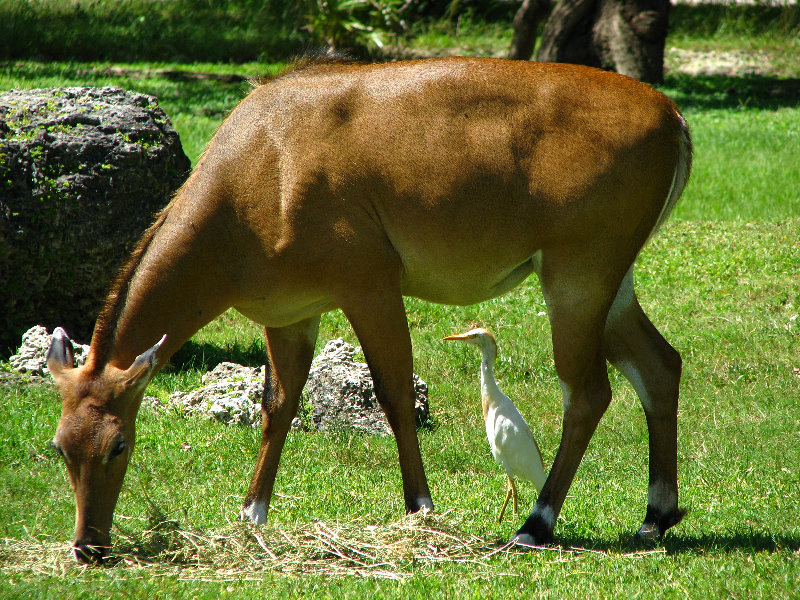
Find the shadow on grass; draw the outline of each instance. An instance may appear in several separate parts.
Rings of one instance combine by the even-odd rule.
[[[149,65],[142,65],[141,69],[113,67],[104,62],[98,63],[85,62],[79,63],[23,61],[0,61],[0,73],[14,80],[35,82],[34,86],[50,85],[49,80],[60,87],[77,86],[102,86],[109,85],[130,89],[157,96],[162,106],[167,105],[172,117],[177,113],[186,113],[198,116],[222,119],[248,91],[249,86],[243,78],[260,74],[243,71],[232,66],[219,73],[199,73],[192,69],[151,69]]]
[[[684,536],[676,535],[668,538],[662,543],[668,554],[681,554],[707,552],[720,553],[741,551],[758,552],[775,552],[785,550],[795,552],[800,551],[800,537],[795,536],[777,535],[761,532],[752,533],[708,534],[700,536]]]
[[[755,552],[800,551],[800,537],[791,535],[773,534],[766,532],[733,532],[726,534],[707,534],[699,536],[683,536],[677,533],[669,533],[662,541],[639,541],[631,534],[620,535],[616,540],[591,538],[582,536],[556,536],[557,543],[554,549],[603,552],[624,554],[663,550],[669,555],[688,554],[720,554],[736,552]]]
[[[157,95],[161,100],[170,103],[172,109],[201,114],[211,117],[223,117],[247,91],[247,86],[240,80],[258,73],[246,73],[232,66],[223,73],[194,75],[192,69],[149,71],[144,66],[142,70],[113,68],[104,63],[99,64],[85,63],[0,61],[0,71],[13,78],[39,80],[49,78],[59,79],[66,85],[118,85]],[[684,110],[732,109],[749,108],[776,110],[783,107],[794,108],[800,105],[800,78],[785,78],[762,75],[692,75],[678,73],[667,76],[664,85],[658,86]]]
[[[795,108],[800,106],[800,78],[783,78],[755,75],[736,76],[716,75],[694,75],[677,74],[668,76],[661,89],[666,93],[684,110],[733,109],[748,108],[774,110],[781,108]]]
[[[263,55],[281,55],[299,48],[302,41],[297,25],[301,13],[289,3],[240,1],[234,2],[164,2],[156,0],[138,0],[123,2],[98,0],[94,2],[0,2],[0,56],[18,59],[33,58],[48,60],[147,60],[192,62],[200,60],[225,62],[253,60]]]
[[[190,340],[183,345],[173,356],[170,361],[169,371],[197,370],[204,372],[209,371],[222,362],[232,362],[251,367],[259,367],[264,365],[266,356],[263,341],[255,340],[247,346],[238,344],[222,346],[207,342],[200,343]]]

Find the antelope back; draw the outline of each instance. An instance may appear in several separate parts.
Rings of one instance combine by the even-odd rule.
[[[378,270],[393,255],[403,264],[403,293],[446,304],[469,304],[502,294],[536,269],[534,254],[549,247],[614,237],[613,257],[624,274],[664,211],[686,137],[685,123],[673,103],[657,90],[627,77],[578,66],[471,58],[454,58],[371,65],[347,64],[319,65],[292,72],[254,90],[225,121],[203,159],[206,179],[223,182],[235,209],[259,241],[241,262],[243,281],[262,282],[267,271],[286,286],[295,285],[309,295],[322,291],[334,296],[346,296],[355,283],[355,268]],[[261,295],[254,288],[243,293]]]

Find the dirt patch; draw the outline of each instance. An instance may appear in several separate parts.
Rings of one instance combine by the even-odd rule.
[[[705,76],[714,75],[736,76],[749,75],[774,75],[776,70],[773,66],[772,57],[765,51],[701,51],[673,48],[668,48],[665,53],[665,67],[668,72],[683,73],[694,76],[701,75]]]

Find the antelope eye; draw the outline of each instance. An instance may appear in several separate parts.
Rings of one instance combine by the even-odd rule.
[[[118,442],[113,448],[109,456],[111,460],[119,456],[126,450],[128,446],[127,442],[123,440]]]

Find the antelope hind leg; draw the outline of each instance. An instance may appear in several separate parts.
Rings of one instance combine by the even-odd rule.
[[[564,416],[560,446],[552,467],[530,515],[512,539],[523,546],[538,546],[552,543],[554,526],[577,470],[591,438],[611,399],[611,393],[606,364],[602,349],[603,328],[616,288],[609,290],[605,283],[613,277],[613,270],[605,277],[586,278],[585,274],[594,271],[595,257],[582,254],[562,254],[554,257],[545,255],[540,277],[551,323],[555,364],[563,394]]]
[[[640,307],[634,292],[632,271],[628,272],[610,310],[604,335],[604,350],[609,361],[624,374],[637,392],[646,415],[649,438],[649,481],[647,511],[644,521],[636,536],[640,539],[660,539],[667,529],[679,523],[685,512],[678,507],[677,458],[677,415],[681,360],[679,353],[664,339]]]

